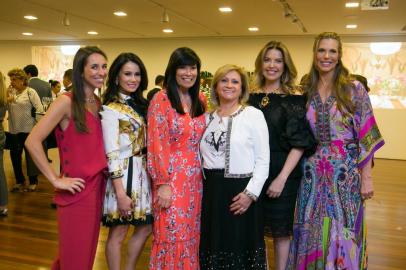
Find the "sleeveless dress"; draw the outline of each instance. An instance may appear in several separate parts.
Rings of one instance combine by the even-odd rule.
[[[85,188],[80,192],[73,194],[67,191],[56,191],[54,201],[57,205],[57,213],[59,237],[59,252],[58,257],[53,264],[52,269],[76,269],[91,270],[93,266],[98,240],[100,225],[102,204],[105,187],[105,174],[107,163],[103,145],[102,131],[101,124],[99,117],[94,115],[90,112],[86,111],[86,122],[88,129],[88,133],[80,133],[76,130],[72,116],[66,129],[62,130],[58,124],[55,131],[59,152],[61,168],[61,174],[70,177],[77,177],[85,180]],[[71,98],[71,93],[65,94]]]
[[[159,207],[154,199],[153,208],[154,217],[153,232],[153,238],[150,265],[150,270],[199,270],[199,257],[198,253],[200,237],[200,219],[202,192],[202,174],[199,153],[199,143],[206,125],[204,115],[193,118],[187,113],[183,115],[178,113],[172,107],[165,90],[156,93],[150,104],[148,115],[148,156],[147,167],[152,177],[153,199],[156,195],[159,184],[169,184],[172,189],[172,203],[170,207],[165,209]]]

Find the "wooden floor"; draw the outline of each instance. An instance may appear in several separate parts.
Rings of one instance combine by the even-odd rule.
[[[9,215],[0,219],[0,270],[48,270],[57,251],[57,230],[55,216],[55,210],[50,207],[52,196],[52,188],[46,180],[40,178],[39,191],[34,193],[9,193]],[[370,270],[384,270],[406,269],[406,161],[376,160],[376,165],[373,172],[376,194],[373,200],[368,201],[367,210],[369,257]],[[94,270],[107,270],[104,254],[104,249],[107,231],[104,227],[101,232]],[[147,269],[150,249],[150,239],[142,254],[136,270]],[[8,150],[4,155],[6,174],[10,188],[14,182]],[[59,165],[56,150],[51,150],[50,155],[56,169]],[[273,251],[269,251],[270,257]]]

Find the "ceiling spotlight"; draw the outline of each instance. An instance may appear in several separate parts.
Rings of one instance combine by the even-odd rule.
[[[251,32],[255,32],[259,31],[259,28],[257,27],[250,27],[247,29]]]
[[[162,32],[167,33],[173,33],[173,30],[169,28],[167,28],[162,30],[164,31]]]
[[[167,9],[164,9],[161,19],[161,23],[168,23],[169,21],[169,16],[166,10]]]
[[[348,29],[356,29],[357,27],[357,25],[355,24],[347,24],[346,27]]]
[[[34,16],[30,15],[28,15],[24,16],[25,19],[30,20],[37,20],[38,18]]]
[[[232,12],[232,8],[230,7],[221,7],[220,6],[219,11],[224,13],[228,13]]]
[[[348,8],[354,8],[359,7],[359,3],[357,2],[347,2],[346,4],[345,2],[345,7]]]
[[[66,26],[70,26],[70,20],[68,16],[67,12],[65,12],[64,15],[62,22],[63,25]]]
[[[98,32],[94,31],[88,31],[87,34],[92,35],[98,35]]]
[[[27,32],[23,32],[22,35],[27,36],[33,36],[33,33]]]
[[[115,15],[120,17],[124,17],[127,16],[127,13],[126,13],[122,11],[117,11],[113,13]]]

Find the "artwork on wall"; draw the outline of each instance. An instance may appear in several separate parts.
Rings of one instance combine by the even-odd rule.
[[[370,89],[369,95],[374,108],[389,109],[406,109],[406,43],[396,42],[381,42],[377,43],[345,43],[343,46],[343,62],[352,74],[360,74],[368,79],[368,85]]]

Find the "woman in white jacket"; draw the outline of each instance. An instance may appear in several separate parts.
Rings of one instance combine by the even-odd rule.
[[[207,127],[200,145],[205,178],[203,184],[203,193],[200,252],[200,261],[201,269],[246,269],[266,269],[266,260],[264,238],[262,226],[262,217],[260,205],[256,201],[268,176],[269,168],[269,142],[267,125],[263,115],[258,109],[245,105],[249,92],[247,75],[242,68],[232,65],[225,65],[217,70],[214,76],[212,86],[212,101],[216,107],[215,111],[207,115]]]

